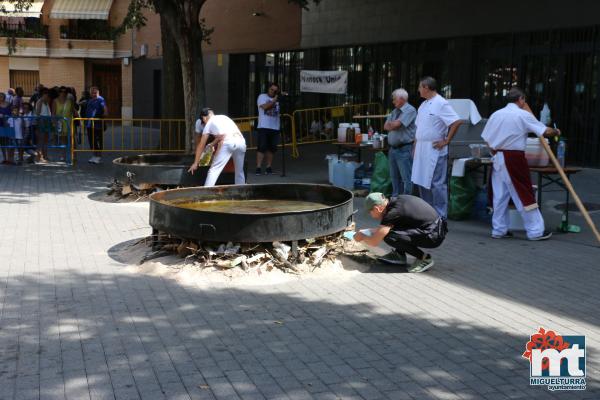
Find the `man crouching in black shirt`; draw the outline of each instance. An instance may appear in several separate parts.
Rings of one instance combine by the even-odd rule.
[[[439,216],[433,207],[418,197],[407,195],[401,195],[392,199],[386,199],[382,193],[375,192],[368,195],[365,201],[365,208],[373,218],[382,222],[378,228],[361,230],[354,235],[354,240],[365,243],[371,246],[377,246],[382,240],[395,250],[378,259],[384,262],[399,265],[407,265],[406,253],[415,257],[415,261],[408,267],[408,272],[423,272],[432,267],[434,262],[430,255],[423,252],[419,247],[426,248],[435,248],[441,245],[447,232],[446,222]]]

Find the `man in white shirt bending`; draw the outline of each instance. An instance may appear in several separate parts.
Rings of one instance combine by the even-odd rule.
[[[447,100],[437,93],[437,81],[431,77],[426,77],[421,79],[418,89],[421,97],[425,99],[419,108],[416,120],[416,129],[415,146],[411,181],[418,186],[421,198],[434,207],[438,213],[443,219],[447,219],[448,198],[447,187],[447,177],[448,147],[458,128],[462,122]]]
[[[235,184],[245,184],[245,179],[243,167],[246,149],[246,142],[235,122],[225,115],[215,115],[212,109],[208,108],[203,108],[200,114],[200,118],[204,125],[200,141],[196,148],[195,158],[194,162],[187,172],[193,173],[197,169],[202,154],[206,146],[209,135],[213,135],[215,138],[212,144],[215,148],[215,152],[213,158],[205,183],[204,187],[210,187],[214,186],[221,172],[231,157],[233,157],[235,172]]]

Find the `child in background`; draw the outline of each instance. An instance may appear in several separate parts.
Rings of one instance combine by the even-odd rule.
[[[16,160],[16,164],[18,165],[22,164],[23,158],[23,119],[19,115],[19,110],[16,106],[12,110],[12,117],[9,118],[8,121],[9,126],[13,128],[15,132],[15,138],[13,142],[13,145],[17,146],[19,158]],[[8,154],[8,159],[12,162],[14,158],[15,149],[9,149]]]
[[[26,162],[34,163],[37,156],[37,152],[30,147],[35,147],[34,143],[35,133],[35,125],[34,127],[35,120],[31,105],[30,103],[24,102],[22,106],[23,108],[23,144],[26,149],[25,152],[31,156]]]

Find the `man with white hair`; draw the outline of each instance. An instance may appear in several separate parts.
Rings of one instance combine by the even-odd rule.
[[[416,109],[408,103],[408,94],[405,89],[400,88],[393,91],[392,96],[392,102],[395,108],[388,117],[384,125],[384,129],[388,132],[388,144],[390,148],[388,152],[390,172],[393,190],[392,198],[402,194],[412,194],[412,188],[411,176],[412,168],[412,145],[414,141],[416,130],[415,120],[417,115]]]

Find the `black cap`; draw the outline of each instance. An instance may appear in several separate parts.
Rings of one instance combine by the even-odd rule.
[[[209,113],[213,111],[212,109],[208,107],[205,107],[201,109],[200,114],[201,117],[205,117],[209,115]]]

